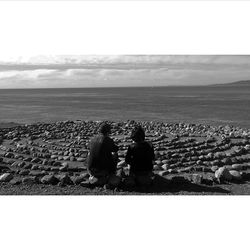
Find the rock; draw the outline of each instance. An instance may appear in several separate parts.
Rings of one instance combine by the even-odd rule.
[[[41,183],[46,184],[56,185],[59,181],[54,175],[45,175],[43,178],[42,176]]]
[[[17,166],[21,168],[25,166],[25,162],[23,161],[19,163],[18,164]]]
[[[90,183],[88,179],[83,181],[79,184],[83,187],[89,187],[90,185]]]
[[[25,184],[30,184],[28,185],[33,184],[37,183],[37,178],[34,176],[27,176],[29,177],[25,177],[22,179],[22,183]]]
[[[23,169],[19,171],[19,174],[24,176],[29,174],[30,171],[27,169]]]
[[[203,176],[199,174],[192,174],[191,177],[191,181],[192,183],[200,185],[202,182]]]
[[[158,165],[154,165],[153,168],[154,171],[162,171],[164,169],[162,167]]]
[[[42,176],[46,175],[46,172],[44,171],[37,170],[33,170],[29,172],[29,175],[32,176],[42,177]]]
[[[10,173],[5,173],[1,175],[0,178],[0,182],[8,182],[13,179],[13,175]]]
[[[34,166],[32,164],[28,164],[24,166],[23,169],[30,169]]]
[[[157,174],[160,176],[165,176],[170,172],[166,170],[162,171],[161,171]]]
[[[126,166],[127,165],[125,161],[125,160],[121,161],[116,165],[120,168],[122,168]]]
[[[71,161],[75,161],[75,157],[71,156],[69,160]]]
[[[22,180],[19,178],[14,178],[16,179],[12,179],[9,183],[12,185],[18,185],[22,183]]]
[[[42,165],[48,165],[48,160],[44,159],[42,162]]]
[[[66,168],[70,167],[69,166],[68,162],[64,162],[60,164],[62,165],[61,166]]]
[[[51,155],[51,157],[49,158],[53,159],[57,159],[59,157],[56,155]]]
[[[14,158],[14,154],[10,152],[7,152],[5,155],[5,157],[10,158]]]
[[[164,170],[168,170],[169,169],[169,165],[165,163],[166,164],[164,164],[160,167]]]
[[[61,186],[62,185],[72,185],[73,183],[73,182],[69,176],[68,174],[60,174],[55,177],[59,180]]]
[[[37,165],[33,165],[31,169],[32,170],[38,170],[39,168],[39,166]]]
[[[33,158],[31,161],[31,163],[39,163],[40,161],[40,159],[38,158]]]
[[[88,179],[89,176],[85,174],[83,174],[78,176],[72,177],[71,178],[75,185],[78,185],[82,182]]]
[[[7,166],[3,164],[0,164],[0,172],[4,172],[2,171],[6,172],[10,171],[10,168]]]
[[[231,175],[233,179],[238,181],[242,180],[242,176],[240,172],[236,170],[230,170],[229,172]]]
[[[241,164],[233,164],[232,166],[232,170],[238,170],[238,171],[243,169],[243,166],[245,165]]]
[[[61,162],[57,161],[56,161],[52,164],[50,164],[56,167],[61,166]],[[59,168],[58,167],[58,169],[59,169]]]
[[[27,157],[23,159],[25,162],[29,162],[33,159],[31,157]]]
[[[84,158],[80,157],[75,160],[79,162],[84,162]]]
[[[211,169],[212,172],[216,172],[219,168],[218,166],[212,166]]]
[[[229,171],[229,170],[224,167],[220,167],[215,173],[215,176],[219,181],[224,180],[228,181],[232,180],[232,176]]]

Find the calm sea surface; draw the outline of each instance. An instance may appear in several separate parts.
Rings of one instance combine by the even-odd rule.
[[[165,87],[143,88],[100,88],[78,89],[40,89],[18,90],[0,90],[0,122],[17,122],[24,123],[45,122],[63,120],[74,120],[78,119],[87,120],[126,120],[130,119],[139,120],[158,120],[168,122],[177,122],[200,123],[216,125],[223,125],[227,124],[250,128],[250,86],[208,86],[204,87]]]

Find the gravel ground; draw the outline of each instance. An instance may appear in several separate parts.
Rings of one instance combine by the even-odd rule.
[[[165,187],[153,187],[146,190],[142,188],[137,188],[137,190],[130,191],[116,190],[106,190],[103,188],[92,188],[94,189],[78,186],[68,186],[64,187],[38,184],[28,185],[21,184],[17,185],[12,185],[8,183],[0,183],[0,195],[250,195],[250,181],[242,184],[223,184],[211,186],[203,185],[198,185],[190,183],[177,184],[173,184]]]

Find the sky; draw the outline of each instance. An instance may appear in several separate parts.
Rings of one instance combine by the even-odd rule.
[[[223,55],[219,56],[205,55],[115,55],[54,55],[20,56],[8,56],[0,55],[0,88],[42,88],[87,87],[115,87],[138,86],[161,86],[204,85],[226,83],[242,80],[250,80],[250,56],[237,56]]]

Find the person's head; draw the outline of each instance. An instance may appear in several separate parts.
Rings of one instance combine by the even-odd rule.
[[[137,126],[132,130],[131,135],[131,139],[136,142],[144,141],[145,139],[145,134],[144,130],[141,126]]]
[[[107,123],[103,123],[103,125],[102,123],[99,129],[99,132],[104,135],[106,135],[110,134],[111,130],[111,125]]]

